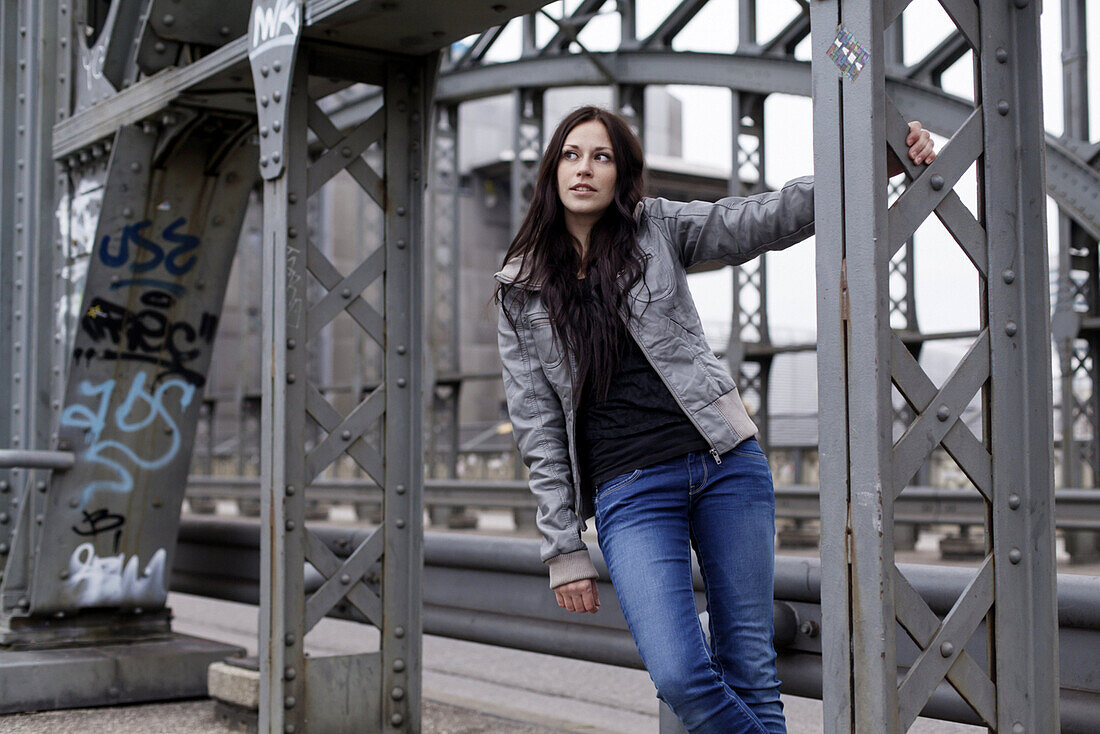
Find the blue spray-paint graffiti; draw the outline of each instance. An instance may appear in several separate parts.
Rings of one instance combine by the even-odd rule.
[[[189,406],[196,392],[195,386],[177,378],[165,380],[151,393],[145,389],[146,373],[137,373],[125,398],[112,412],[113,427],[123,434],[134,434],[149,428],[171,435],[171,441],[159,456],[148,458],[139,456],[130,445],[112,440],[101,440],[101,434],[107,426],[109,409],[117,384],[113,378],[97,384],[84,380],[77,386],[80,394],[98,398],[98,404],[92,407],[82,404],[71,404],[62,412],[61,424],[86,430],[87,447],[79,456],[79,460],[105,466],[114,474],[114,478],[93,480],[82,488],[82,507],[86,507],[97,492],[128,493],[133,489],[134,483],[131,466],[146,470],[162,469],[178,455],[181,444],[180,430],[165,400],[168,390],[178,391],[178,406],[181,411]],[[132,445],[152,443],[133,439]]]
[[[192,269],[198,258],[193,254],[181,261],[181,259],[199,247],[200,241],[197,236],[177,232],[187,221],[185,217],[179,217],[162,230],[161,236],[164,240],[178,245],[166,253],[163,247],[142,235],[141,231],[153,223],[148,219],[125,225],[118,241],[118,251],[112,255],[109,248],[111,243],[111,235],[104,235],[100,242],[99,253],[100,260],[109,267],[121,267],[129,263],[130,271],[139,275],[149,272],[161,265],[172,275],[183,275]],[[139,261],[142,250],[150,254],[150,258]],[[134,253],[131,259],[130,244],[134,244]]]

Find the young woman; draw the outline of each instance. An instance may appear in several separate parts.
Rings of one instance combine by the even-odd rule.
[[[621,117],[597,107],[581,107],[560,121],[543,156],[531,205],[496,277],[500,314],[498,337],[510,418],[538,502],[537,525],[543,537],[541,550],[559,606],[573,612],[597,612],[596,572],[580,533],[594,514],[599,545],[631,633],[660,697],[692,733],[785,732],[773,644],[774,493],[769,467],[732,378],[708,347],[687,283],[685,268],[712,260],[736,266],[768,251],[785,248],[813,234],[813,178],[794,179],[777,192],[688,204],[644,197],[644,162],[641,144]],[[708,650],[695,608],[689,549],[696,552],[705,585],[711,645]],[[918,164],[935,157],[927,131],[911,122],[909,156]]]

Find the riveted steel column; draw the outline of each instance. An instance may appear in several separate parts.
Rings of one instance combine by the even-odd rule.
[[[52,426],[56,426],[57,398],[51,395],[51,358],[57,351],[53,309],[58,260],[54,248],[52,125],[56,115],[58,12],[57,5],[6,0],[0,7],[0,120],[4,125],[4,142],[0,143],[0,156],[6,181],[0,196],[0,287],[0,317],[4,350],[0,407],[6,414],[0,421],[0,436],[6,448],[35,450],[50,448]],[[45,472],[12,471],[0,474],[0,570],[4,567],[18,505],[25,485],[45,478]]]
[[[383,622],[381,628],[382,732],[420,732],[422,627],[421,618],[421,573],[423,554],[422,498],[423,494],[421,397],[423,384],[423,366],[417,345],[423,341],[424,240],[422,219],[425,122],[434,83],[431,58],[390,66],[386,82],[386,156],[387,206],[385,217],[387,269],[385,300],[387,322],[385,455],[386,465],[382,598]]]
[[[15,339],[13,310],[16,302],[14,298],[14,267],[17,244],[14,227],[15,205],[12,187],[5,186],[0,192],[0,377],[0,446],[12,447],[13,430],[12,407],[14,388],[11,380]],[[13,0],[0,1],[0,129],[7,131],[15,129],[16,121],[19,44],[18,3]],[[16,136],[3,134],[0,138],[0,170],[13,172],[16,158]],[[9,513],[15,472],[0,468],[0,513]],[[0,515],[0,575],[2,575],[10,545],[11,523],[9,514],[6,523]]]
[[[986,0],[978,5],[983,39],[980,57],[985,162],[981,184],[989,246],[988,308],[991,376],[990,425],[993,466],[992,530],[996,596],[994,641],[998,720],[1003,731],[1035,733],[1057,731],[1059,698],[1054,550],[1049,308],[1049,288],[1046,244],[1043,127],[1038,1],[1017,0],[1006,11],[1005,3]]]
[[[278,27],[269,29],[250,28],[253,38],[252,63],[261,132],[261,172],[263,176],[262,314],[263,348],[261,447],[261,534],[259,643],[260,682],[259,699],[259,731],[265,734],[305,732],[305,682],[304,525],[307,341],[306,256],[308,249],[308,150],[307,146],[308,56],[295,52],[299,27],[284,35]],[[256,0],[254,27],[265,8]]]
[[[892,498],[884,488],[889,486],[891,431],[888,277],[889,250],[881,244],[887,241],[884,117],[867,112],[884,108],[883,9],[875,0],[822,0],[811,5],[814,95],[819,343],[819,397],[822,510],[823,691],[825,732],[889,732],[897,730],[896,650],[893,593]],[[855,82],[841,77],[831,59],[825,56],[841,22],[868,46],[871,56]]]

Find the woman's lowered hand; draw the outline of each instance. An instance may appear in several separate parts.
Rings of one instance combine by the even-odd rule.
[[[582,579],[557,586],[554,590],[558,605],[572,612],[589,612],[596,613],[599,609],[599,599],[595,579]]]

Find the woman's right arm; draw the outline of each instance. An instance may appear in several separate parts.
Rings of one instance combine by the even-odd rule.
[[[551,588],[581,579],[598,577],[585,544],[581,539],[578,521],[573,505],[574,491],[563,409],[559,398],[546,377],[532,343],[530,331],[522,315],[515,310],[516,330],[503,312],[515,302],[506,296],[502,303],[498,323],[498,342],[502,364],[502,375],[513,432],[523,460],[529,468],[529,485],[538,502],[536,524],[542,536],[539,555],[549,568]]]

